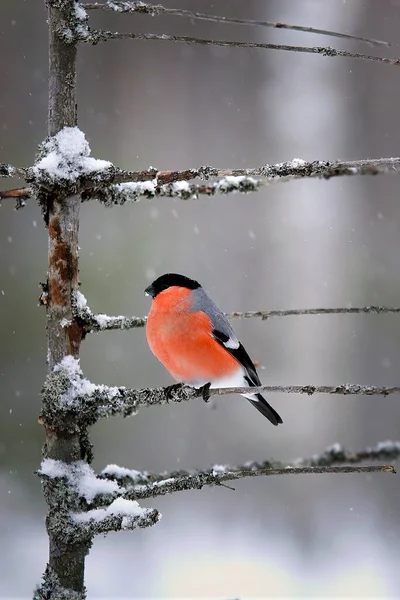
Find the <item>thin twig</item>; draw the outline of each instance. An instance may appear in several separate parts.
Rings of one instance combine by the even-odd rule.
[[[329,47],[314,46],[312,47],[281,44],[215,40],[185,36],[178,36],[162,34],[142,33],[136,33],[128,32],[124,33],[101,30],[93,30],[80,36],[79,30],[73,39],[92,44],[96,44],[113,39],[127,39],[153,41],[167,41],[180,43],[195,44],[207,46],[262,49],[321,55],[325,57],[341,57],[359,59],[383,63],[395,66],[400,65],[400,59],[395,59],[389,58],[350,52]],[[66,41],[71,40],[71,32],[69,29],[65,36]]]
[[[389,42],[322,29],[282,23],[257,20],[242,19],[206,14],[183,9],[167,8],[161,5],[144,4],[144,2],[122,1],[117,0],[105,3],[89,3],[83,5],[86,10],[108,10],[121,13],[134,13],[147,14],[153,16],[164,14],[174,16],[180,16],[192,19],[203,20],[219,23],[258,26],[296,31],[359,41],[378,46],[390,46]]]

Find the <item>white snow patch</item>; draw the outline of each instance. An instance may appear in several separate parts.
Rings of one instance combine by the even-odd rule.
[[[327,453],[338,454],[343,452],[343,447],[340,443],[336,442],[326,448],[326,451]]]
[[[78,309],[82,309],[86,307],[87,305],[87,301],[84,295],[79,291],[78,290],[75,294],[75,299],[76,305]]]
[[[190,192],[190,187],[188,182],[183,180],[181,181],[177,181],[172,183],[172,188],[173,192],[178,194],[182,192]]]
[[[217,191],[223,192],[234,191],[235,189],[239,189],[241,183],[247,183],[255,189],[259,186],[259,182],[255,179],[251,177],[245,176],[225,176],[215,184]]]
[[[74,490],[90,504],[97,495],[106,494],[122,493],[126,490],[119,486],[117,482],[104,479],[97,478],[94,472],[86,462],[80,461],[75,463],[69,464],[60,461],[47,458],[42,461],[39,473],[51,478],[65,478]]]
[[[75,14],[78,19],[82,21],[86,21],[87,17],[87,14],[82,5],[77,2],[75,4]]]
[[[117,498],[106,508],[94,509],[86,512],[76,513],[72,515],[75,521],[81,523],[85,523],[93,521],[100,522],[111,516],[123,516],[121,526],[122,529],[127,528],[132,525],[132,520],[141,517],[145,516],[147,509],[140,507],[137,501],[132,500],[128,500],[121,498]]]
[[[291,161],[291,165],[293,168],[297,168],[305,165],[307,161],[304,160],[300,158],[295,158]]]
[[[72,355],[68,355],[59,363],[54,366],[53,371],[55,373],[63,371],[65,372],[70,382],[70,386],[60,399],[61,402],[71,406],[76,398],[92,394],[96,391],[102,394],[106,394],[109,399],[119,396],[120,392],[118,387],[111,387],[103,385],[96,385],[84,377],[79,363],[79,359],[75,359]]]
[[[142,480],[147,478],[148,474],[147,472],[142,472],[135,470],[119,466],[115,464],[110,464],[105,467],[102,471],[102,475],[115,477],[118,478],[123,478],[128,477],[134,481]]]
[[[163,486],[171,484],[175,482],[175,479],[173,478],[167,478],[167,479],[159,481],[154,482],[153,485],[155,487],[163,487]]]
[[[61,328],[65,328],[70,326],[72,322],[70,319],[64,318],[62,320],[61,318],[60,324]]]
[[[157,179],[140,182],[130,182],[118,184],[115,185],[116,190],[121,193],[125,194],[128,198],[135,199],[142,195],[146,194],[152,197],[156,194]]]
[[[217,464],[212,467],[212,473],[213,475],[222,474],[226,472],[228,468],[226,465],[219,465]]]
[[[90,147],[83,132],[76,127],[65,127],[54,136],[44,143],[45,156],[38,161],[32,170],[36,176],[48,176],[51,180],[60,179],[71,181],[75,181],[79,176],[103,170],[112,166],[110,162],[90,157]]]
[[[387,441],[380,442],[372,449],[376,451],[377,452],[400,452],[400,441],[396,441],[386,440]]]

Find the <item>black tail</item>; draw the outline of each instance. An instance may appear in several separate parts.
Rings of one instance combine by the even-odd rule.
[[[274,410],[261,394],[255,394],[253,399],[247,398],[252,405],[264,416],[274,425],[276,426],[283,423],[282,419],[278,413]]]

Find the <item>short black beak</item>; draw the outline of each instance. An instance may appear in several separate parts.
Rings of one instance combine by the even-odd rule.
[[[151,296],[153,299],[155,296],[155,291],[153,285],[150,285],[144,290],[144,294],[147,296]]]

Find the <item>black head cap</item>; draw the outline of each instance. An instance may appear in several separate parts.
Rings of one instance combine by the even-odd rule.
[[[171,273],[168,273],[163,275],[158,278],[150,285],[145,289],[145,294],[150,295],[153,299],[161,292],[169,288],[174,286],[183,287],[192,290],[196,289],[202,286],[198,282],[187,277],[183,275]]]

